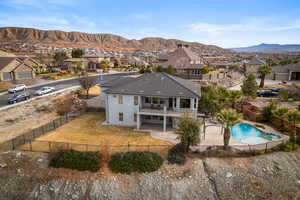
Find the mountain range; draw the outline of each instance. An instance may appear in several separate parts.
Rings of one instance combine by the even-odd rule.
[[[117,35],[109,34],[95,34],[79,32],[68,32],[56,30],[42,30],[30,28],[2,27],[4,28],[0,28],[0,44],[18,43],[37,44],[53,46],[66,47],[89,48],[93,48],[133,50],[171,50],[176,48],[178,44],[185,44],[190,46],[198,52],[226,52],[231,51],[212,45],[205,45],[200,43],[194,42],[189,42],[173,39],[156,38],[154,37],[144,38],[140,40],[132,39],[128,39]]]
[[[254,46],[244,47],[238,48],[234,48],[230,49],[233,50],[241,52],[284,52],[289,51],[291,52],[300,51],[300,44],[269,44],[264,43]]]

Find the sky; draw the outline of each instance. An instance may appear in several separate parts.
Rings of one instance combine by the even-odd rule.
[[[131,39],[140,39],[146,37],[158,37],[169,38],[214,45],[226,48],[249,46],[264,43],[295,44],[300,44],[300,0],[0,0],[0,27],[28,27],[49,30],[75,31],[91,33],[107,33],[116,34]]]

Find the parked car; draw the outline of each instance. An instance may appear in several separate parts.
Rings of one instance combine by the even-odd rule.
[[[26,90],[26,85],[24,84],[20,84],[13,86],[13,87],[8,89],[8,92],[11,93],[16,93],[17,92]]]
[[[31,96],[27,93],[22,93],[20,94],[16,94],[9,98],[8,99],[8,104],[12,104],[23,101],[28,100],[30,97]]]
[[[262,97],[270,97],[277,96],[279,92],[275,91],[273,91],[270,89],[266,90],[261,90],[257,91],[257,96]]]
[[[53,92],[54,90],[55,92],[55,88],[54,87],[50,87],[46,86],[47,87],[43,87],[39,89],[35,92],[35,95],[39,95],[38,96]]]

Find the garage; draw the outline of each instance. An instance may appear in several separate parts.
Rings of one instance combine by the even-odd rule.
[[[291,72],[291,80],[300,80],[300,72]]]
[[[11,72],[3,72],[3,79],[4,81],[8,81],[13,80],[13,76]]]
[[[16,75],[19,80],[28,79],[32,79],[32,72],[30,71],[23,71],[19,72],[16,72]]]

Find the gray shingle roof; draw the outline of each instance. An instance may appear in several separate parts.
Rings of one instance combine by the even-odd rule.
[[[265,61],[262,60],[256,57],[255,57],[250,60],[245,62],[246,64],[251,65],[260,65],[265,64]]]
[[[186,80],[164,73],[146,73],[141,76],[128,81],[124,84],[118,84],[105,91],[109,94],[119,94],[138,95],[147,96],[168,97],[179,97],[196,98],[200,98],[199,93],[200,89],[199,85],[188,80]]]
[[[116,87],[122,85],[124,85],[131,81],[135,80],[135,78],[134,77],[126,76],[120,76],[122,77],[117,77],[112,79],[112,80],[105,81],[99,84],[102,87],[111,88]]]

